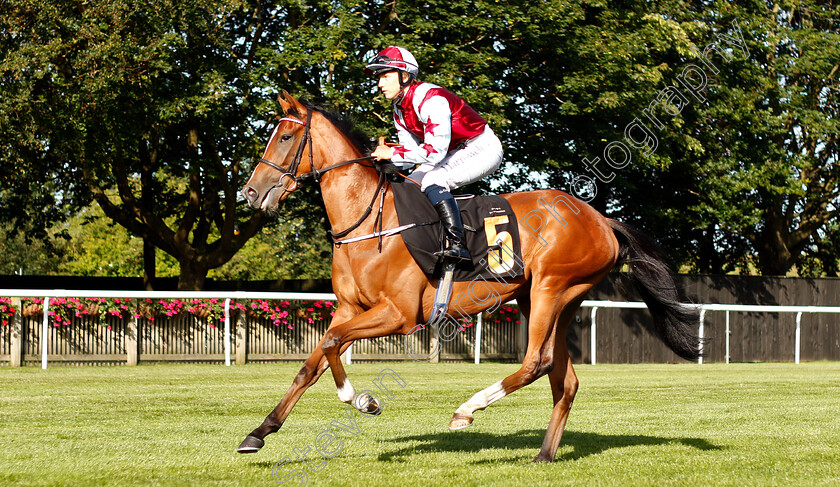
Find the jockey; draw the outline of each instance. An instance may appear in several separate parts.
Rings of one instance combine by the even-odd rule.
[[[503,154],[502,144],[484,119],[461,98],[442,87],[415,79],[419,71],[415,57],[404,48],[392,46],[381,51],[364,69],[367,74],[379,78],[378,86],[385,97],[393,102],[394,122],[398,132],[399,145],[379,145],[371,155],[378,161],[390,161],[399,169],[411,171],[411,177],[416,180],[437,211],[446,235],[446,245],[436,255],[449,262],[470,261],[470,256],[464,241],[464,230],[458,206],[450,191],[478,180],[494,172],[501,165]]]

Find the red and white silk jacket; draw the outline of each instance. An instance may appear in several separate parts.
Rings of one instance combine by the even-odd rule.
[[[484,131],[487,122],[461,98],[440,86],[425,82],[412,84],[406,88],[403,98],[394,105],[394,118],[400,145],[394,146],[394,155],[391,160],[398,165],[405,166],[416,164],[437,164],[450,152],[457,149],[458,145],[475,137]]]

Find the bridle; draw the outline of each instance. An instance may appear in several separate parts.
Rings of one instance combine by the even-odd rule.
[[[305,121],[290,117],[282,117],[279,122],[286,121],[302,125],[305,129],[291,165],[286,169],[273,162],[261,157],[259,163],[264,164],[281,173],[280,179],[271,188],[280,188],[288,192],[296,190],[300,184],[311,178],[317,183],[320,183],[321,175],[331,170],[348,165],[370,161],[375,158],[369,156],[348,160],[319,169],[314,168],[312,144],[312,139],[310,131],[313,110],[309,109]],[[359,226],[370,215],[378,194],[382,191],[386,177],[385,173],[380,171],[378,184],[369,206],[360,219],[346,230],[339,232],[328,231],[333,240],[342,238]],[[295,176],[302,160],[303,153],[308,142],[310,147],[309,154],[310,172]],[[292,179],[291,187],[287,187],[282,184],[284,177]]]
[[[312,109],[307,112],[306,121],[302,121],[296,118],[288,117],[281,118],[280,121],[286,121],[298,124],[304,126],[304,132],[291,165],[286,169],[273,162],[261,157],[259,163],[265,164],[281,173],[281,179],[272,187],[278,187],[284,189],[289,192],[294,191],[300,184],[311,178],[319,184],[321,175],[331,170],[351,164],[365,162],[375,159],[371,156],[348,160],[319,169],[314,168],[312,145],[312,139],[310,131],[312,114]],[[310,172],[296,176],[297,171],[302,160],[302,155],[308,142],[310,146],[309,156]],[[291,178],[293,183],[291,187],[288,188],[281,184],[283,177]]]
[[[287,121],[303,125],[304,129],[304,133],[299,145],[292,163],[287,170],[278,165],[273,162],[261,157],[259,163],[265,164],[281,173],[279,181],[272,187],[278,187],[290,192],[296,190],[304,175],[296,176],[297,171],[302,159],[303,152],[308,141],[311,148],[311,135],[310,131],[312,112],[310,109],[307,113],[306,122],[290,117],[281,118],[279,122]],[[315,180],[319,182],[319,174],[314,172],[313,151],[309,151],[310,173],[305,174],[316,174]],[[292,181],[291,187],[287,187],[282,184],[284,177],[289,177]]]

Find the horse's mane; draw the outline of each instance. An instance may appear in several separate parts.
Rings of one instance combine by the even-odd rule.
[[[360,129],[356,125],[354,120],[350,117],[341,115],[307,100],[301,99],[300,102],[309,110],[316,111],[328,119],[339,131],[343,133],[360,152],[366,155],[372,151],[373,147],[372,139]],[[296,115],[302,116],[301,113]]]

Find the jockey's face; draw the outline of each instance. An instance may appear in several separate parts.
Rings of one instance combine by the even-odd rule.
[[[379,79],[378,86],[387,100],[395,100],[399,95],[401,90],[399,78],[400,74],[403,74],[399,71],[395,70],[394,71],[390,71],[380,75]]]

